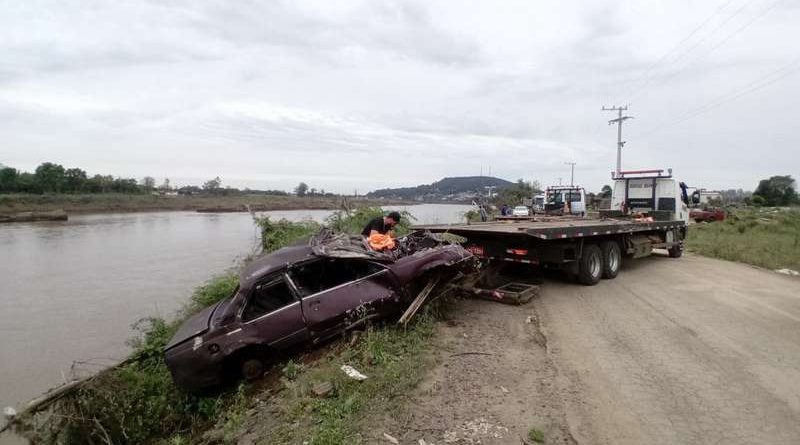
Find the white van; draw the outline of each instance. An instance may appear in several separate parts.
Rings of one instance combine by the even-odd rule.
[[[584,188],[576,186],[552,186],[547,188],[545,195],[545,212],[556,212],[560,209],[563,209],[566,202],[569,214],[582,216],[586,216],[586,194]]]

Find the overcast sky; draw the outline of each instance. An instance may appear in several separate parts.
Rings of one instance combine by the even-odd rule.
[[[800,0],[620,1],[283,1],[0,1],[0,163],[31,171],[44,160],[120,176],[171,178],[173,183],[197,182],[219,175],[226,185],[290,189],[302,179],[313,187],[339,192],[428,183],[444,177],[487,173],[508,179],[537,179],[546,185],[570,178],[568,161],[576,161],[575,181],[594,191],[607,182],[615,163],[616,128],[606,125],[613,113],[600,111],[602,106],[630,104],[624,135],[623,168],[671,168],[692,187],[753,189],[759,179],[778,173],[800,177],[798,111],[800,93]]]

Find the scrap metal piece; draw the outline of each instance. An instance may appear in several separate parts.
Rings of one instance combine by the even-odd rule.
[[[422,306],[433,289],[439,283],[440,276],[437,275],[436,277],[430,280],[399,319],[398,324],[402,324],[405,325],[412,319],[419,309]]]

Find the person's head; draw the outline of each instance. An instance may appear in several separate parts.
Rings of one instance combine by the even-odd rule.
[[[401,216],[399,212],[393,211],[388,214],[388,215],[384,217],[384,223],[389,225],[393,227],[399,223],[401,219]]]

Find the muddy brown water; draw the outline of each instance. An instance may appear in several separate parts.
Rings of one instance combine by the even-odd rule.
[[[149,316],[171,316],[190,295],[192,289],[257,249],[259,238],[250,215],[241,213],[205,214],[190,212],[154,212],[146,213],[105,214],[72,216],[68,222],[0,224],[0,407],[17,406],[74,375],[86,374],[119,361],[129,352],[125,342],[132,334],[131,325],[141,318]],[[458,222],[470,206],[424,204],[391,209],[410,211],[422,224]],[[324,220],[331,212],[326,209],[264,212],[275,218]],[[0,439],[2,445],[17,442],[7,437]]]

